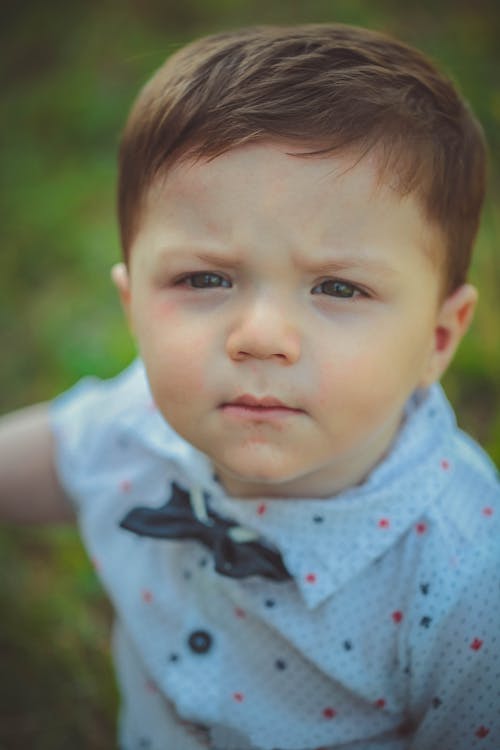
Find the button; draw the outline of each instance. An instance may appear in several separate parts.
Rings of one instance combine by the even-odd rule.
[[[211,635],[207,632],[203,630],[197,630],[190,635],[188,640],[188,644],[192,651],[198,654],[203,654],[209,651],[212,645],[213,639]]]

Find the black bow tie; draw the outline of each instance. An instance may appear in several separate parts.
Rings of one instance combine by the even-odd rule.
[[[120,526],[139,535],[165,539],[196,539],[213,551],[216,571],[220,574],[235,578],[241,578],[257,575],[278,581],[284,581],[291,577],[286,568],[279,553],[256,541],[237,541],[237,534],[231,535],[229,530],[240,528],[237,524],[219,517],[211,509],[206,508],[207,520],[201,520],[195,515],[191,506],[189,493],[173,482],[171,498],[160,508],[138,507],[133,509],[120,521]]]

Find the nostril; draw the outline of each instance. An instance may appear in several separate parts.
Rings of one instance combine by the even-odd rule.
[[[289,357],[283,353],[271,353],[255,351],[245,351],[241,350],[231,355],[232,359],[239,361],[250,359],[262,360],[275,359],[285,363],[289,361]]]
[[[300,339],[297,331],[292,328],[285,320],[283,316],[270,313],[265,317],[261,309],[258,320],[253,316],[239,320],[228,334],[226,342],[226,350],[230,358],[237,361],[249,359],[264,360],[273,360],[282,364],[295,362],[300,357]]]

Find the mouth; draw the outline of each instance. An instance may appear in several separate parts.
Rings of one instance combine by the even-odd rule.
[[[302,409],[295,408],[290,406],[273,396],[257,397],[247,394],[245,394],[227,402],[222,403],[220,407],[224,413],[236,417],[265,421],[305,413]]]

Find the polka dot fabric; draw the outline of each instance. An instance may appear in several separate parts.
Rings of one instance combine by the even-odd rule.
[[[362,485],[331,499],[236,499],[228,497],[214,477],[209,461],[172,431],[154,408],[140,361],[113,381],[85,380],[55,402],[52,412],[60,478],[77,509],[81,531],[92,561],[117,611],[113,651],[122,695],[119,741],[121,750],[211,749],[216,750],[498,750],[500,746],[500,496],[494,468],[479,447],[457,429],[452,412],[439,386],[413,396],[393,451]],[[209,510],[258,534],[262,541],[279,551],[292,578],[276,582],[256,576],[237,579],[215,573],[212,555],[199,541],[144,537],[118,526],[123,517],[136,506],[161,507],[170,496],[173,483],[206,502]]]

